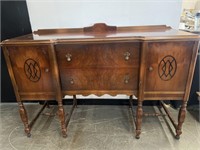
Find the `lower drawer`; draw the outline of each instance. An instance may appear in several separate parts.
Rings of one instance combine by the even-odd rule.
[[[108,68],[100,69],[85,69],[87,68],[81,69],[72,69],[62,68],[60,71],[62,89],[63,91],[72,90],[82,90],[80,91],[87,90],[137,90],[138,86],[138,82],[137,84],[138,78],[138,68],[119,69],[119,68],[112,69]]]

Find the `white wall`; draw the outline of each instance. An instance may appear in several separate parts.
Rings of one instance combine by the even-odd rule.
[[[142,25],[165,24],[171,26],[178,29],[180,17],[181,12],[182,0],[27,0],[27,2],[30,18],[32,29],[33,31],[38,29],[45,28],[56,28],[77,27],[81,27],[91,25],[98,22],[104,22],[110,25],[124,26],[135,25]]]

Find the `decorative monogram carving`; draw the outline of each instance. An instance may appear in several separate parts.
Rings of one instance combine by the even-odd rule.
[[[158,73],[161,79],[167,81],[171,79],[172,79],[176,72],[177,67],[177,63],[174,57],[169,55],[165,56],[160,62],[158,68]]]
[[[27,77],[30,81],[35,82],[39,81],[39,80],[41,76],[41,72],[39,64],[34,60],[30,58],[26,60],[24,64],[24,70]]]

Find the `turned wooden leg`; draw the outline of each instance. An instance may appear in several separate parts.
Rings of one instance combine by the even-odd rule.
[[[138,101],[138,104],[136,112],[136,139],[139,139],[140,138],[141,130],[142,118],[143,112],[142,105],[142,101]]]
[[[67,131],[65,123],[65,114],[62,102],[58,102],[58,114],[61,124],[61,126],[63,137],[67,137]]]
[[[187,101],[183,101],[182,104],[182,105],[179,111],[178,120],[178,124],[176,130],[176,137],[175,135],[176,139],[179,139],[181,134],[182,134],[182,126],[185,119],[186,113],[186,111]]]
[[[30,137],[31,136],[29,124],[28,123],[28,119],[26,110],[22,102],[18,102],[19,108],[19,110],[20,116],[25,128],[24,127],[25,132],[27,135],[27,137]]]

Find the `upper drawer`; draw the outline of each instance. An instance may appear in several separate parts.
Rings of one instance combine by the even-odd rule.
[[[140,43],[138,42],[135,42],[131,43],[121,43],[93,44],[62,44],[56,45],[56,51],[57,59],[59,67],[69,68],[84,67],[99,67],[97,66],[104,67],[138,67],[139,65],[139,55]]]

